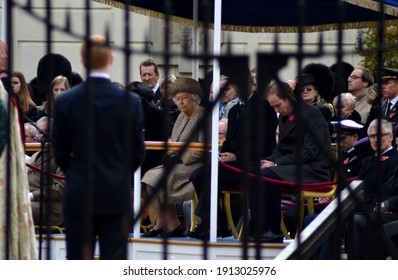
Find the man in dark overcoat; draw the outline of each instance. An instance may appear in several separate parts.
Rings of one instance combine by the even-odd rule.
[[[92,35],[89,40],[84,42],[81,49],[81,59],[83,66],[87,68],[89,72],[88,79],[57,98],[55,106],[53,145],[56,162],[66,174],[66,183],[64,193],[64,208],[66,232],[67,259],[93,259],[97,235],[100,244],[100,259],[126,259],[128,234],[131,228],[129,224],[132,211],[131,190],[133,173],[141,164],[145,155],[143,131],[144,120],[142,106],[137,95],[120,88],[112,84],[109,74],[113,59],[113,53],[109,43],[103,35]]]
[[[301,183],[316,183],[330,180],[330,166],[329,159],[331,155],[331,144],[328,126],[319,109],[294,98],[288,83],[274,83],[267,89],[266,96],[269,103],[279,115],[279,142],[270,156],[261,161],[262,176],[269,178],[292,182],[297,182],[299,178]],[[263,187],[257,188],[251,188],[251,194],[250,203],[252,219],[252,223],[256,233],[249,239],[250,241],[273,242],[277,243],[283,241],[283,236],[280,229],[281,217],[281,193],[278,185],[270,182],[265,182]]]

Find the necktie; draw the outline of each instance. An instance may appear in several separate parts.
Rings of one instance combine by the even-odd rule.
[[[387,108],[385,115],[387,118],[392,108],[392,102],[389,102]]]

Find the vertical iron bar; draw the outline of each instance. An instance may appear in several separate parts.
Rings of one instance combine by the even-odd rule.
[[[338,27],[337,32],[338,46],[336,55],[339,75],[342,71],[342,62],[343,48],[342,50],[343,42],[343,26],[342,26],[345,15],[344,5],[341,0],[337,4],[337,9],[336,11],[338,19]],[[341,148],[339,140],[337,143],[337,150],[338,156],[335,169],[338,175],[337,180],[337,194],[338,210],[341,206],[341,197],[340,193],[342,189],[346,186],[345,180],[346,176],[343,175],[343,167],[340,163],[339,157]],[[341,253],[342,227],[342,222],[341,213],[339,209],[337,219],[337,223],[335,235],[335,239],[334,250],[331,250],[334,252],[333,259],[340,259]],[[339,92],[338,99],[338,108],[339,120],[341,113],[341,96]],[[338,129],[338,134],[337,139],[341,139],[339,137],[341,133],[340,129]]]
[[[51,233],[49,216],[50,218],[51,196],[51,186],[47,183],[51,180],[50,178],[50,174],[46,174],[43,176],[41,176],[40,189],[41,189],[40,206],[40,228],[42,228],[42,225],[45,224],[46,228],[46,235],[47,237],[46,242],[46,258],[51,260],[51,242],[50,238]],[[47,51],[47,55],[52,53],[52,15],[52,0],[46,0],[46,29]],[[44,209],[43,205],[44,199],[44,188],[48,191],[49,198],[46,207],[47,213],[45,222],[43,224],[44,218]],[[49,68],[48,67],[51,76],[54,73],[55,67],[55,62],[52,58],[50,61]],[[49,99],[52,92],[50,92],[50,85],[46,85],[46,89],[47,103]],[[47,150],[47,153],[44,153],[43,148],[42,151],[42,156],[46,155],[47,159],[50,159],[50,154],[51,150]],[[50,120],[47,125],[47,131],[51,136]],[[47,170],[50,171],[50,162],[48,161],[46,165]],[[39,255],[39,260],[42,257],[40,248]],[[40,238],[42,235],[42,230],[40,230]],[[45,144],[41,146],[45,149]],[[39,243],[42,244],[42,242]]]
[[[11,230],[10,232],[11,224],[11,182],[10,178],[11,174],[11,168],[10,164],[11,160],[11,126],[10,118],[11,110],[11,99],[9,96],[7,105],[8,109],[8,115],[9,125],[7,125],[7,143],[9,143],[7,146],[7,155],[6,180],[6,222],[5,245],[5,258],[3,259],[10,260],[10,242]],[[13,69],[13,38],[11,30],[12,22],[12,14],[13,2],[8,0],[8,5],[6,5],[6,16],[5,25],[8,30],[5,37],[8,45],[8,69]]]
[[[125,35],[124,44],[124,60],[125,76],[124,78],[126,87],[125,94],[125,105],[123,109],[125,124],[124,123],[125,128],[124,131],[126,132],[125,143],[125,150],[127,155],[131,156],[132,142],[131,122],[131,118],[128,117],[129,113],[129,104],[128,102],[130,93],[127,88],[129,80],[131,70],[130,63],[131,51],[129,46],[130,40],[130,31],[129,33],[130,20],[129,5],[127,0],[126,0],[124,8],[124,20],[125,18],[124,27],[124,37]],[[133,186],[131,170],[129,169],[131,160],[132,159],[128,158],[124,165],[125,167],[125,173],[124,177],[126,181],[124,184],[125,187],[131,187]],[[137,219],[138,223],[140,223],[141,219]],[[138,184],[137,188],[141,187]],[[133,211],[134,214],[134,208]]]
[[[384,52],[386,49],[384,42],[385,20],[385,6],[384,1],[381,1],[380,6],[380,20],[378,25],[377,52],[376,56],[377,62],[377,76],[376,81],[378,81],[378,94],[381,94],[381,79],[383,70],[384,62]],[[377,187],[376,200],[377,202],[381,202],[383,178],[381,174],[381,161],[377,159],[376,170],[377,175],[376,180],[376,185],[381,187]],[[379,102],[380,102],[377,127],[378,127],[377,134],[378,139],[381,139],[381,126],[382,112],[381,107],[382,99],[378,98]],[[379,229],[383,226],[381,221],[382,219],[380,208],[380,203],[378,203],[376,214],[375,226]],[[379,257],[381,250],[383,241],[384,244],[384,240],[382,241],[381,230],[377,230],[377,237],[375,241],[378,244],[376,254]],[[377,157],[379,157],[381,153],[381,141],[377,141]],[[370,216],[366,219],[370,220]]]
[[[165,70],[164,71],[165,83],[168,84],[167,79],[169,75],[169,70],[170,56],[169,52],[170,36],[170,16],[172,13],[172,4],[170,0],[166,0],[165,3],[165,12],[166,10],[165,19],[164,40],[163,44],[164,44],[163,50],[164,50],[163,54],[163,58]],[[164,203],[161,205],[167,207],[168,201],[168,194],[167,181],[168,181],[167,177],[164,177],[164,184],[161,185],[164,187]],[[163,259],[168,259],[168,239],[164,237],[163,242]],[[165,150],[167,151],[168,146],[166,141],[165,143]],[[164,113],[169,112],[166,106],[166,110],[164,110]],[[164,129],[163,134],[167,133]],[[166,120],[168,119],[166,116]]]
[[[298,7],[297,14],[299,23],[298,28],[298,42],[297,65],[297,73],[300,74],[302,67],[302,62],[304,58],[303,43],[304,45],[303,31],[304,33],[305,16],[306,0],[298,0]],[[300,154],[297,159],[297,176],[296,189],[297,197],[298,209],[302,209],[303,205],[303,202],[301,198],[301,167],[302,159]],[[298,133],[300,139],[297,141],[297,145],[296,149],[300,148],[299,146],[302,141],[303,131],[303,125],[300,107],[299,103],[304,102],[300,96],[294,96],[297,100],[297,108],[298,116],[297,121]],[[301,259],[301,245],[300,247],[301,239],[301,235],[300,237],[301,230],[299,222],[296,215],[297,225],[298,229],[297,230],[298,252],[298,258]],[[301,84],[295,86],[300,88]],[[296,214],[299,215],[299,212]]]
[[[204,82],[205,86],[205,90],[209,90],[213,78],[208,75],[209,64],[210,58],[208,54],[210,53],[209,36],[209,27],[210,17],[211,17],[209,12],[211,5],[208,0],[204,0],[201,4],[200,8],[198,12],[203,11],[204,15],[204,30],[203,51],[202,51],[204,62],[204,67],[203,71],[205,79]],[[214,107],[216,103],[209,102],[209,92],[205,92],[204,97],[201,103],[208,109],[213,105]],[[211,184],[209,180],[205,180],[205,183],[203,195],[206,197],[206,201],[210,201],[209,197],[210,195],[210,188]],[[208,240],[204,240],[203,245],[203,259],[208,259]],[[205,131],[205,143],[208,143],[211,138],[211,134],[208,133],[208,128]],[[205,164],[207,164],[209,159],[209,154],[205,152],[204,159]],[[205,175],[206,178],[210,178],[210,169],[206,168]],[[211,117],[212,113],[211,114],[212,110],[207,110],[210,115],[205,117]],[[207,80],[211,78],[211,81]],[[206,86],[209,85],[209,87]]]
[[[91,19],[90,15],[91,5],[91,0],[86,0],[85,7],[85,39],[87,44],[86,55],[86,82],[86,108],[87,112],[86,127],[87,137],[85,143],[87,149],[86,154],[87,159],[86,164],[86,188],[85,193],[86,197],[85,214],[83,220],[84,237],[82,252],[83,259],[92,259],[93,257],[91,238],[93,234],[93,211],[94,203],[93,199],[94,187],[94,176],[93,172],[94,154],[93,146],[94,140],[94,131],[95,119],[93,103],[94,94],[92,90],[92,83],[89,78],[91,70],[92,61],[91,60],[91,52],[92,42],[90,41],[91,29]]]

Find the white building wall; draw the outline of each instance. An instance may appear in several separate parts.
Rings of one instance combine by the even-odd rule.
[[[36,77],[37,62],[47,53],[47,43],[45,25],[18,7],[13,14],[13,68],[24,73],[28,81]],[[81,44],[81,38],[85,33],[85,1],[69,0],[52,0],[52,20],[58,27],[63,27],[68,13],[71,20],[71,30],[79,36],[72,36],[57,30],[52,31],[51,52],[62,54],[70,60],[73,70],[85,77],[85,72],[80,63],[79,49]],[[164,75],[163,58],[160,54],[164,51],[164,34],[165,30],[164,21],[136,14],[131,13],[130,22],[130,38],[129,45],[134,51],[129,61],[130,71],[129,81],[140,80],[139,73],[139,63],[150,56],[159,63],[161,70],[161,75]],[[125,57],[118,47],[123,47],[125,39],[124,11],[92,1],[91,20],[91,32],[104,34],[108,29],[111,41],[117,46],[115,60],[111,75],[113,80],[125,84]],[[221,52],[225,54],[229,48],[233,53],[249,55],[250,69],[256,66],[256,52],[272,52],[275,35],[265,33],[259,34],[236,32],[223,32]],[[169,74],[190,76],[192,72],[192,62],[181,55],[184,42],[188,42],[189,51],[192,52],[192,34],[190,26],[172,24],[170,40],[170,51],[179,54],[171,58]],[[329,66],[337,61],[336,54],[337,31],[333,31],[323,32],[324,50],[329,54],[318,58],[307,59],[303,61],[303,66],[310,62],[324,63]],[[342,59],[356,67],[359,63],[361,58],[355,53],[355,46],[357,34],[356,30],[344,30],[343,48],[346,53]],[[297,50],[297,34],[287,33],[280,33],[278,39],[280,43],[279,50],[283,52],[293,52]],[[292,79],[297,75],[297,62],[290,58],[288,66],[283,69],[280,74],[283,80]],[[315,51],[318,47],[317,43],[320,33],[304,33],[305,50]],[[46,14],[46,0],[32,0],[32,10],[44,19]],[[200,51],[203,47],[204,31],[200,30]],[[211,53],[213,41],[211,39],[213,32],[209,30],[209,44]],[[27,0],[17,0],[21,5],[25,4]],[[203,78],[203,71],[199,71],[199,76]],[[147,48],[151,53],[144,53]],[[200,69],[204,68],[201,61]]]

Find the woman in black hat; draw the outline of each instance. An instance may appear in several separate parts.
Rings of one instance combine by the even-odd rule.
[[[296,90],[298,86],[298,92],[300,93],[301,97],[305,103],[310,104],[318,108],[321,112],[327,123],[329,123],[332,117],[332,113],[331,109],[328,104],[324,101],[322,97],[319,93],[319,88],[320,86],[318,82],[317,82],[312,74],[301,74],[296,81]]]

